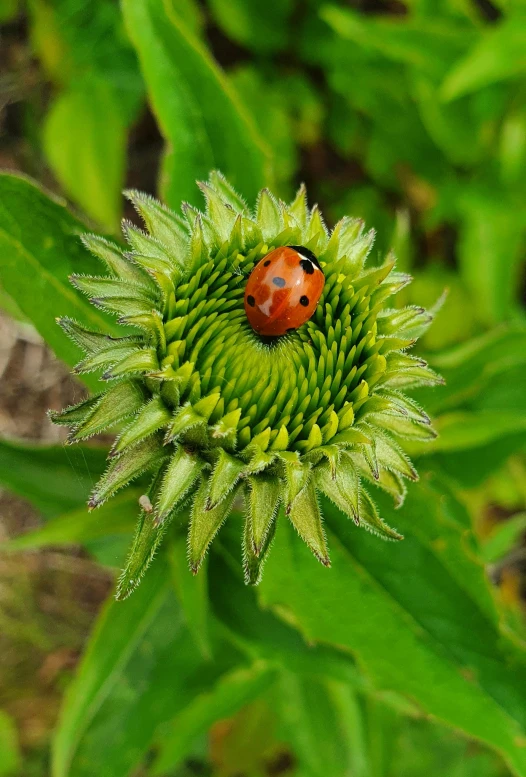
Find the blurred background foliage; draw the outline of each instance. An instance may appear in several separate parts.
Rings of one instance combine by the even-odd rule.
[[[367,570],[385,563],[383,589],[454,657],[467,686],[490,670],[484,662],[461,654],[470,640],[498,664],[499,637],[523,651],[526,556],[526,330],[524,321],[526,194],[526,4],[521,0],[148,0],[1,0],[0,167],[30,176],[69,202],[70,208],[93,228],[117,236],[121,217],[134,218],[120,193],[127,186],[150,191],[177,208],[183,199],[200,205],[194,182],[218,167],[249,200],[266,184],[288,199],[302,180],[332,225],[345,214],[361,217],[378,231],[372,262],[394,250],[400,268],[416,277],[397,302],[442,306],[418,350],[446,379],[444,389],[420,389],[417,397],[434,417],[441,436],[432,444],[411,443],[425,482],[441,485],[433,498],[441,530],[425,539],[407,536],[408,558],[392,561],[392,548],[357,539],[346,546]],[[360,640],[311,627],[309,608],[324,618],[322,587],[301,609],[301,570],[293,581],[271,560],[259,599],[268,609],[258,612],[254,591],[239,592],[227,534],[215,565],[223,596],[186,576],[183,543],[177,537],[132,600],[104,605],[75,680],[71,679],[93,620],[110,588],[128,541],[140,487],[88,517],[82,504],[105,457],[97,448],[36,447],[26,441],[56,441],[42,417],[46,406],[82,395],[44,353],[34,327],[56,348],[50,315],[17,282],[30,249],[59,285],[71,270],[67,262],[44,254],[46,222],[52,227],[58,206],[10,183],[2,188],[0,247],[14,252],[5,224],[18,219],[19,266],[3,273],[0,301],[4,316],[1,470],[4,554],[0,563],[0,775],[46,775],[53,738],[53,775],[146,775],[408,777],[426,775],[494,777],[526,773],[525,736],[503,733],[482,701],[460,713],[464,698],[451,691],[448,710],[409,687],[411,655],[404,680],[387,682],[380,664],[392,646],[375,642],[373,626]],[[510,680],[486,683],[503,708],[524,723],[526,702]],[[492,639],[454,594],[453,580],[470,592],[473,608],[493,613]],[[418,577],[421,601],[405,599],[397,583],[405,571]],[[330,594],[341,598],[335,619],[349,620],[342,577]],[[426,512],[425,499],[415,496],[405,512],[418,524]],[[322,643],[310,654],[296,630]],[[31,245],[26,241],[33,219],[44,225]],[[438,572],[424,554],[430,549],[441,555]],[[351,651],[344,658],[329,642]],[[42,556],[23,552],[43,547]],[[441,589],[451,596],[440,604]]]

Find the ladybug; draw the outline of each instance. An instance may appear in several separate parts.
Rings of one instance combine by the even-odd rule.
[[[264,336],[280,336],[297,329],[312,317],[324,288],[325,278],[317,258],[310,250],[301,246],[286,246],[276,248],[260,260],[249,275],[244,296],[244,306],[249,323],[258,334]]]

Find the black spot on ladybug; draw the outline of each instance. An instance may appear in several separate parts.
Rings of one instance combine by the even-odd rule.
[[[306,248],[302,246],[288,246],[295,250],[303,257],[310,260],[317,267],[321,270],[321,267],[317,258],[311,250]]]
[[[313,262],[307,259],[300,259],[300,264],[305,273],[310,275],[314,273],[314,267]]]
[[[270,265],[272,261],[268,260],[264,262],[264,266],[266,267]]]
[[[286,282],[284,278],[277,276],[279,277],[274,277],[272,280],[275,286],[281,288],[285,286]]]
[[[255,299],[252,295],[248,295],[247,298],[247,303],[252,307],[254,307],[255,303]]]
[[[304,296],[301,296],[300,300],[299,300],[301,305],[306,307],[309,303],[309,299],[306,295],[302,295]]]

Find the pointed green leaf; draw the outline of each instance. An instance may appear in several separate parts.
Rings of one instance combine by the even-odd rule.
[[[120,454],[123,450],[156,431],[167,425],[171,418],[171,414],[160,397],[153,397],[149,403],[144,406],[118,438],[112,449],[112,455]]]
[[[91,496],[88,505],[93,508],[98,506],[124,486],[144,472],[157,468],[168,453],[163,449],[160,437],[156,435],[141,442],[131,450],[127,450],[117,459],[112,461],[109,467],[97,484]]]
[[[182,435],[197,426],[202,426],[206,425],[206,419],[194,410],[194,408],[190,403],[177,411],[174,418],[169,427],[166,437],[167,442],[175,440]]]
[[[290,520],[300,536],[320,562],[325,566],[331,566],[319,507],[312,479],[302,490],[295,499],[288,514]]]
[[[188,556],[190,568],[194,574],[199,570],[209,545],[230,512],[235,495],[235,488],[217,507],[207,510],[209,483],[207,478],[203,478],[195,496],[192,508],[188,538]]]
[[[266,240],[278,234],[281,229],[280,213],[278,205],[274,197],[268,189],[263,189],[259,195],[257,206],[257,223],[262,232],[263,236]]]
[[[280,483],[275,476],[267,476],[263,474],[248,478],[248,497],[246,501],[246,521],[249,528],[249,537],[253,551],[256,556],[260,555],[265,545],[266,540],[276,515],[281,495]]]
[[[111,275],[116,276],[133,283],[145,286],[153,289],[154,287],[146,272],[132,262],[128,257],[124,255],[122,249],[117,245],[96,234],[85,234],[81,236],[82,242],[89,251],[103,262],[106,268]]]
[[[360,509],[359,503],[360,497],[360,482],[358,474],[350,456],[346,453],[342,453],[333,477],[329,464],[320,465],[314,469],[315,481],[315,486],[320,490],[341,510],[358,525]]]
[[[77,404],[67,407],[61,411],[48,411],[48,416],[53,423],[59,425],[76,426],[85,421],[88,416],[90,416],[99,401],[100,401],[102,394],[91,396]]]
[[[70,338],[74,342],[87,354],[94,354],[109,347],[116,342],[120,342],[125,339],[131,342],[134,338],[115,338],[108,334],[87,329],[77,322],[67,317],[57,318],[57,323]]]
[[[364,527],[374,534],[384,539],[395,540],[402,540],[403,536],[386,524],[380,517],[375,504],[368,493],[362,488],[360,495],[359,515],[360,525]]]
[[[375,449],[378,462],[380,466],[399,473],[411,480],[417,480],[418,476],[408,457],[394,441],[386,434],[381,434],[374,429],[373,433],[376,444]]]
[[[238,458],[229,454],[225,450],[220,449],[219,456],[210,479],[210,484],[209,505],[211,509],[221,502],[234,487],[238,481],[245,467],[245,463]]]
[[[139,373],[152,372],[158,370],[159,366],[156,350],[152,349],[143,348],[137,350],[117,363],[107,372],[103,376],[103,380],[111,380],[126,375],[134,375]]]
[[[162,473],[158,472],[148,492],[148,501],[149,509],[142,509],[139,516],[133,541],[124,567],[118,581],[116,593],[116,599],[121,601],[127,598],[139,585],[152,562],[153,558],[163,539],[169,524],[166,522],[160,525],[156,522],[151,504],[155,499],[162,481]]]
[[[266,533],[265,538],[257,553],[254,547],[249,517],[247,517],[244,523],[243,540],[243,558],[244,580],[246,585],[256,586],[260,583],[265,562],[270,551],[275,532],[276,525],[274,520]]]
[[[70,437],[72,441],[86,439],[100,432],[111,428],[118,423],[139,410],[142,406],[146,398],[146,393],[140,382],[131,380],[119,383],[108,390],[98,401],[95,408],[89,415],[75,430]]]
[[[124,192],[128,198],[133,204],[145,223],[149,233],[165,247],[171,257],[182,270],[184,268],[189,246],[189,237],[183,227],[179,218],[172,211],[150,195],[134,190]]]
[[[196,454],[188,452],[181,445],[173,454],[165,473],[157,502],[155,508],[156,516],[159,523],[165,520],[179,503],[183,500],[197,479],[203,467],[203,461]]]

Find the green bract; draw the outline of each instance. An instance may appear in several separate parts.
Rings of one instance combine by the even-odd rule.
[[[385,301],[411,280],[394,270],[394,258],[365,271],[364,266],[375,232],[364,233],[360,219],[343,218],[329,235],[317,207],[309,211],[303,186],[289,207],[263,189],[254,214],[217,171],[201,188],[206,200],[205,214],[185,204],[180,217],[149,196],[136,192],[127,193],[147,226],[147,234],[128,223],[124,225],[129,252],[97,236],[84,236],[85,245],[105,263],[108,274],[100,277],[74,276],[71,281],[97,306],[115,314],[138,333],[120,338],[86,330],[71,319],[60,320],[65,332],[87,352],[75,372],[102,371],[107,390],[52,417],[56,422],[72,425],[71,442],[83,440],[117,425],[122,427],[111,452],[109,467],[93,491],[89,504],[95,508],[143,472],[153,473],[149,496],[141,499],[142,513],[131,553],[120,583],[119,596],[126,596],[140,580],[170,521],[190,503],[188,552],[191,569],[197,572],[208,547],[238,497],[243,495],[245,520],[243,555],[247,582],[256,583],[271,544],[279,505],[320,562],[330,565],[317,493],[323,493],[356,523],[387,539],[401,538],[380,519],[366,485],[373,482],[390,493],[400,505],[405,496],[404,478],[416,479],[416,472],[395,438],[426,440],[435,437],[428,416],[402,392],[405,388],[441,382],[423,361],[405,353],[432,320],[423,308],[388,309]],[[300,329],[272,342],[263,341],[250,328],[243,306],[244,285],[253,267],[269,250],[282,245],[304,245],[318,256],[327,281],[314,317]]]

